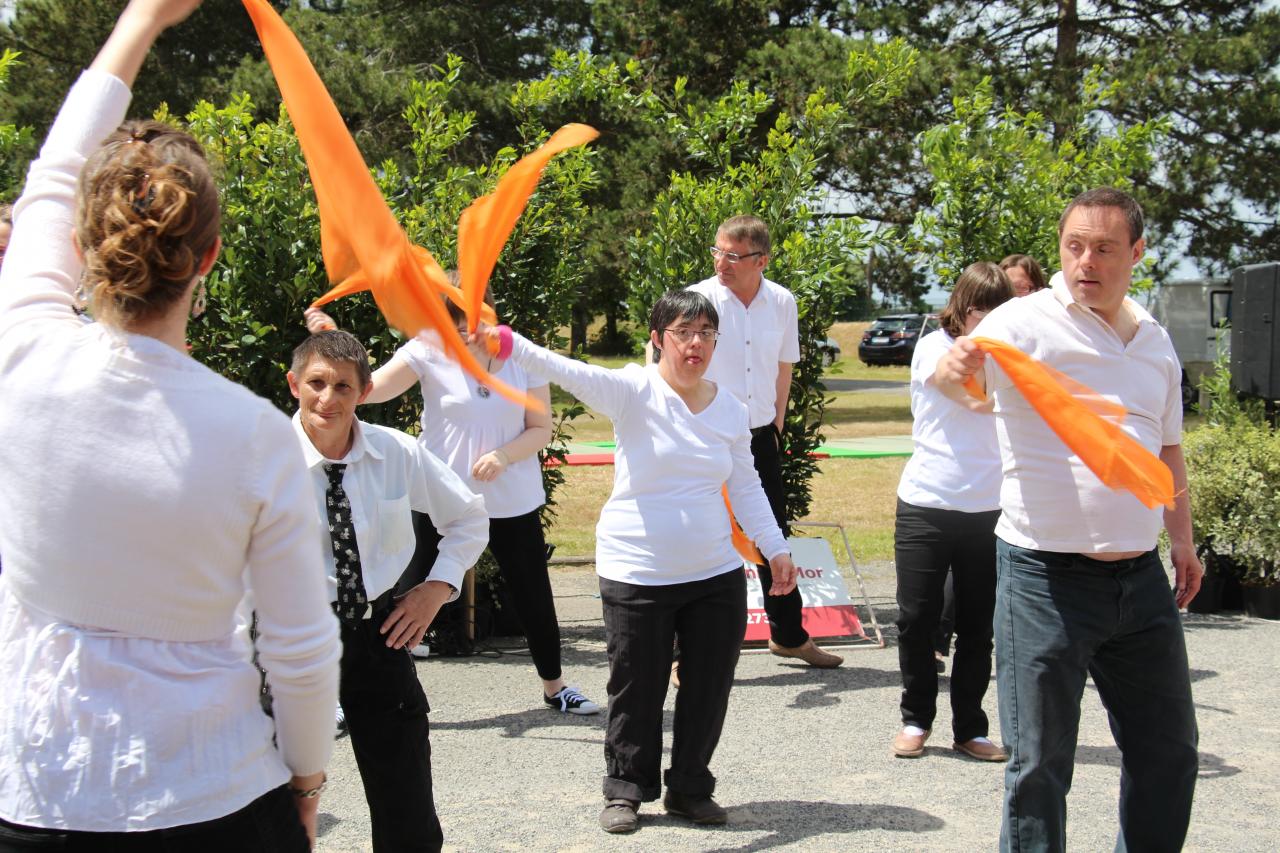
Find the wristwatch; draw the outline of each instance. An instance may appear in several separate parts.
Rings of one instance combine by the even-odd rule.
[[[316,786],[309,789],[301,789],[289,785],[288,789],[295,797],[303,799],[312,799],[320,796],[327,784],[327,775],[322,774],[322,781]]]

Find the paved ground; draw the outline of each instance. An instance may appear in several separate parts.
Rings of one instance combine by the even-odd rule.
[[[909,393],[909,383],[902,381],[886,380],[844,379],[836,377],[824,377],[822,381],[829,392],[869,391]]]
[[[963,758],[949,749],[949,714],[941,711],[937,733],[921,760],[894,759],[887,748],[897,725],[898,677],[892,627],[887,629],[889,648],[850,650],[844,668],[823,672],[789,665],[764,653],[745,653],[737,671],[729,723],[712,766],[719,779],[717,800],[731,810],[728,827],[698,830],[662,813],[659,804],[644,805],[640,831],[628,837],[611,837],[598,830],[603,718],[565,718],[540,707],[537,679],[527,655],[512,653],[422,662],[418,669],[433,706],[432,721],[436,795],[449,850],[468,851],[763,851],[962,851],[995,849],[1002,769]],[[1201,733],[1202,763],[1188,851],[1280,851],[1280,721],[1280,624],[1234,616],[1188,616],[1185,623]],[[1092,685],[1086,692],[1074,787],[1069,799],[1071,850],[1112,850],[1120,760]],[[564,630],[566,674],[590,696],[603,701],[607,672],[595,578],[589,567],[558,569],[553,576]],[[330,770],[331,785],[322,803],[320,851],[369,851],[367,813],[349,745],[340,740]],[[890,627],[894,617],[892,568],[878,565],[864,568],[880,621]],[[986,704],[998,740],[993,683]]]

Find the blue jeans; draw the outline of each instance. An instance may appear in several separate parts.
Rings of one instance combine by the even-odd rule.
[[[1082,695],[1088,674],[1093,677],[1121,757],[1118,851],[1179,851],[1185,839],[1198,767],[1197,733],[1185,647],[1180,620],[1165,571],[1154,551],[1128,561],[1102,562],[1080,555],[1022,549],[997,539],[997,590],[995,630],[999,711],[1003,736],[1011,757],[1006,768],[1001,845],[1002,851],[1061,851],[1066,849],[1066,797],[1071,785]]]

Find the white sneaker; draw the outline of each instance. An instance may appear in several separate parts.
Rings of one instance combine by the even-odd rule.
[[[340,738],[347,733],[347,726],[345,718],[345,713],[341,705],[337,704],[335,712],[335,739]]]
[[[430,652],[430,646],[425,642],[419,644],[410,650],[410,655],[416,659],[428,659]]]

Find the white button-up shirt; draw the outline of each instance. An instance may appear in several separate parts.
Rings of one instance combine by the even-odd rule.
[[[776,416],[778,366],[780,362],[793,363],[800,359],[798,336],[798,313],[795,299],[789,290],[762,277],[760,288],[748,307],[714,276],[687,288],[708,297],[719,314],[720,336],[704,377],[730,392],[748,407],[750,428],[754,429],[775,422]]]
[[[409,563],[416,546],[410,510],[426,513],[442,537],[436,561],[428,579],[447,582],[454,590],[450,600],[456,599],[464,576],[483,551],[488,541],[488,519],[482,498],[468,490],[456,474],[412,437],[400,431],[353,420],[355,439],[345,457],[332,461],[321,454],[307,436],[297,413],[292,422],[313,479],[331,602],[337,598],[336,571],[327,523],[326,491],[329,485],[324,463],[346,463],[343,485],[351,506],[364,586],[370,602],[394,586]]]
[[[990,357],[985,362],[987,387],[992,393],[1003,475],[997,535],[1017,547],[1067,553],[1092,553],[1148,550],[1154,547],[1163,521],[1163,508],[1148,509],[1130,492],[1106,487],[1046,424]],[[1182,412],[1179,363],[1167,332],[1138,303],[1126,298],[1124,308],[1139,322],[1136,334],[1127,344],[1096,314],[1076,302],[1057,276],[1051,288],[1003,304],[986,316],[972,334],[1007,342],[1128,410],[1121,429],[1154,455],[1164,446],[1181,444]]]

